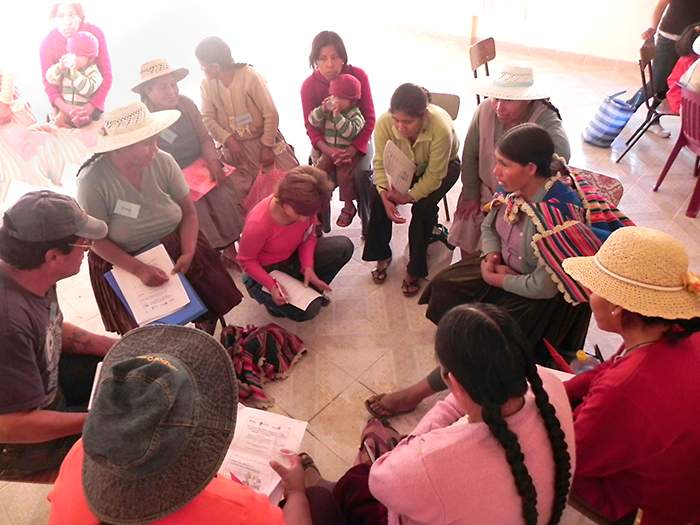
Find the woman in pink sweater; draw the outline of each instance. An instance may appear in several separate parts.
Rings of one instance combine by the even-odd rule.
[[[454,307],[440,321],[436,336],[436,353],[451,393],[426,414],[414,430],[390,451],[379,457],[369,469],[358,455],[358,463],[339,480],[334,488],[334,495],[348,523],[355,525],[422,525],[511,524],[541,525],[558,523],[565,507],[574,465],[572,414],[563,385],[556,377],[536,367],[526,340],[514,319],[496,305],[475,303]],[[381,455],[382,432],[367,427],[361,449],[367,448]]]
[[[72,125],[76,127],[82,127],[99,118],[104,110],[105,99],[112,85],[112,75],[111,64],[104,35],[100,28],[86,22],[83,8],[80,2],[54,2],[51,8],[49,17],[55,28],[45,38],[41,44],[40,55],[42,74],[45,90],[50,103],[57,110],[68,116]],[[87,104],[80,106],[72,105],[63,99],[59,86],[50,83],[46,78],[46,73],[48,69],[59,61],[67,52],[67,40],[79,31],[85,31],[96,37],[98,42],[98,53],[95,62],[102,76],[102,83],[92,96]]]
[[[268,273],[278,270],[304,282],[304,286],[311,286],[320,292],[331,291],[329,283],[350,259],[354,250],[353,242],[345,236],[336,236],[317,238],[315,234],[316,216],[319,210],[329,202],[333,186],[323,171],[309,166],[300,166],[291,170],[280,183],[275,193],[259,202],[247,215],[239,246],[238,261],[244,273],[243,281],[251,297],[265,306],[270,314],[277,317],[287,317],[296,321],[304,321],[314,318],[329,301],[324,296],[315,300],[304,310],[289,303],[289,291]]]

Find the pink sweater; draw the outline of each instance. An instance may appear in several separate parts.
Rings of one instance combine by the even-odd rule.
[[[41,44],[40,53],[42,76],[46,93],[52,106],[57,98],[61,98],[60,87],[51,83],[46,80],[46,71],[53,65],[66,53],[67,40],[58,30],[54,29],[47,36]],[[103,78],[102,83],[89,101],[97,108],[104,111],[105,100],[112,84],[112,75],[111,64],[104,34],[98,27],[83,21],[77,31],[86,31],[92,34],[97,38],[99,47],[96,64]]]
[[[380,458],[370,469],[369,487],[372,494],[388,508],[389,525],[447,524],[454,525],[468,524],[495,525],[523,523],[520,498],[502,448],[484,422],[468,424],[452,393],[427,413],[412,433],[393,450]],[[545,524],[549,521],[554,492],[554,460],[547,433],[531,392],[527,392],[525,405],[520,411],[507,419],[508,427],[517,434],[528,470],[533,479],[537,493],[538,524]],[[546,372],[540,371],[545,387],[563,428],[574,468],[574,443],[572,415],[564,387],[558,379]]]
[[[285,225],[278,224],[270,214],[269,207],[274,196],[271,195],[258,203],[247,215],[239,245],[238,261],[243,271],[256,281],[270,290],[274,285],[274,280],[263,267],[281,262],[287,259],[298,250],[302,270],[309,267],[313,267],[314,255],[317,239],[313,229],[317,221],[315,217],[310,217],[303,221]]]

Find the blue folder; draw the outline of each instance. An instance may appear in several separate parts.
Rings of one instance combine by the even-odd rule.
[[[185,276],[181,274],[177,274],[183,285],[190,302],[178,310],[162,318],[154,320],[146,324],[157,324],[184,325],[198,318],[207,312],[207,309],[199,296]],[[119,299],[132,317],[134,318],[133,313],[111,270],[104,274],[105,279],[112,288]]]

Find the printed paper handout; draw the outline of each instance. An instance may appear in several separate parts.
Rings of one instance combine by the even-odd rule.
[[[311,287],[307,287],[299,280],[283,272],[274,269],[269,275],[281,285],[288,303],[302,310],[306,310],[313,300],[321,297],[321,294]]]
[[[145,286],[138,277],[121,268],[115,266],[112,272],[133,314],[135,320],[139,325],[143,325],[171,314],[189,303],[189,299],[181,280],[170,274],[174,266],[165,248],[161,243],[156,246],[134,257],[145,263],[159,268],[172,277],[168,281],[157,287]]]
[[[249,407],[239,404],[237,414],[234,437],[224,461],[218,473],[228,478],[232,474],[240,481],[258,492],[279,500],[280,493],[278,489],[281,479],[269,465],[270,460],[279,458],[280,450],[284,449],[298,453],[308,423],[270,412]]]
[[[383,157],[383,161],[384,169],[391,187],[399,192],[404,194],[409,191],[416,169],[414,162],[405,155],[396,144],[390,140],[386,142]]]

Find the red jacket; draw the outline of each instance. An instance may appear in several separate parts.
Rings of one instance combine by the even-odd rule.
[[[61,98],[60,86],[49,83],[46,78],[46,71],[66,53],[67,40],[58,30],[54,29],[45,37],[40,48],[40,56],[42,75],[45,91],[52,106],[57,98]],[[111,64],[104,34],[99,28],[83,21],[77,31],[86,31],[97,37],[99,49],[96,64],[103,78],[102,83],[90,100],[94,107],[104,111],[106,97],[112,85],[112,75]]]
[[[677,525],[700,522],[700,499],[697,492],[700,485],[700,353],[700,332],[673,344],[665,341],[638,348],[623,358],[606,362],[590,372],[579,375],[564,384],[571,401],[583,400],[574,412],[577,463],[572,489],[575,495],[609,519],[617,519],[642,508],[644,512],[643,525]]]
[[[679,113],[681,102],[681,89],[678,82],[683,75],[698,58],[698,56],[690,54],[679,58],[667,80],[668,89],[666,96],[670,109],[675,113]]]
[[[329,81],[316,69],[303,83],[301,89],[301,95],[305,128],[314,148],[318,142],[324,138],[323,132],[309,123],[308,119],[309,113],[323,101],[329,94]],[[361,85],[361,97],[358,106],[365,120],[365,126],[353,142],[353,146],[362,154],[366,154],[369,141],[375,126],[375,114],[369,81],[367,75],[362,69],[349,65],[344,65],[341,74],[350,74],[359,80]]]

